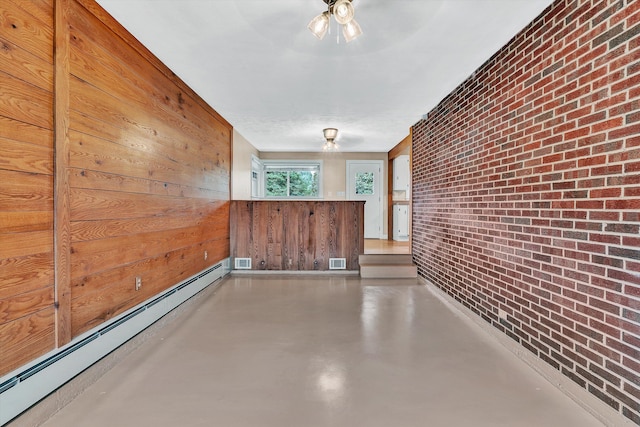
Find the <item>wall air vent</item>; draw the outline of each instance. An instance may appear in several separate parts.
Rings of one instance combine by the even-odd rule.
[[[329,258],[329,269],[332,270],[345,270],[346,268],[346,259],[344,258]]]
[[[242,269],[251,269],[251,258],[235,258],[235,269],[239,270]]]

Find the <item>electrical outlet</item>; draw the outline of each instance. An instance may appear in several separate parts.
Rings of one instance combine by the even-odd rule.
[[[204,260],[206,261],[208,257],[208,253],[205,249],[204,254]]]
[[[498,312],[498,318],[506,320],[507,318],[507,314],[505,310],[499,309]]]
[[[137,276],[135,280],[135,290],[137,291],[141,289],[142,284],[142,280],[140,276]]]

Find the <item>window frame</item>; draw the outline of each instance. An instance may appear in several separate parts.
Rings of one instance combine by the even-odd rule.
[[[261,183],[262,197],[266,199],[275,200],[312,200],[323,199],[323,160],[267,160],[261,159],[262,166],[261,171]],[[272,171],[284,171],[288,172],[304,170],[311,170],[313,169],[317,170],[318,176],[318,196],[293,196],[289,195],[283,196],[269,196],[266,191],[267,183],[267,172]],[[287,193],[290,193],[290,183],[287,179]]]

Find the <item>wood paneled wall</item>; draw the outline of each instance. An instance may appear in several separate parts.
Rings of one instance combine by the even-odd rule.
[[[252,258],[252,270],[329,270],[329,258],[346,258],[346,270],[359,270],[358,255],[364,253],[364,202],[349,201],[231,201],[231,257]]]
[[[53,0],[26,1],[16,0],[2,0],[0,7],[0,375],[17,367],[54,348],[55,338],[53,226],[54,138],[53,116],[54,96]]]
[[[0,161],[0,353],[0,375],[58,346],[215,263],[229,256],[229,192],[232,127],[92,0],[6,0],[0,10]],[[136,276],[142,278],[142,289],[135,291]],[[56,169],[52,167],[55,145]]]

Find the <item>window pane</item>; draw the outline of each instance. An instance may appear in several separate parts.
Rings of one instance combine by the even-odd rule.
[[[265,174],[265,196],[287,197],[287,171],[266,171]]]
[[[293,197],[314,197],[318,195],[318,174],[314,172],[304,171],[291,171],[289,174],[289,195]]]
[[[356,189],[355,193],[361,195],[374,195],[374,174],[371,172],[365,172],[363,173],[356,173],[356,177],[355,181]]]
[[[277,198],[317,198],[321,197],[321,176],[322,165],[321,161],[293,161],[265,160],[262,166],[263,170],[261,180],[264,186],[263,193],[264,197]]]

